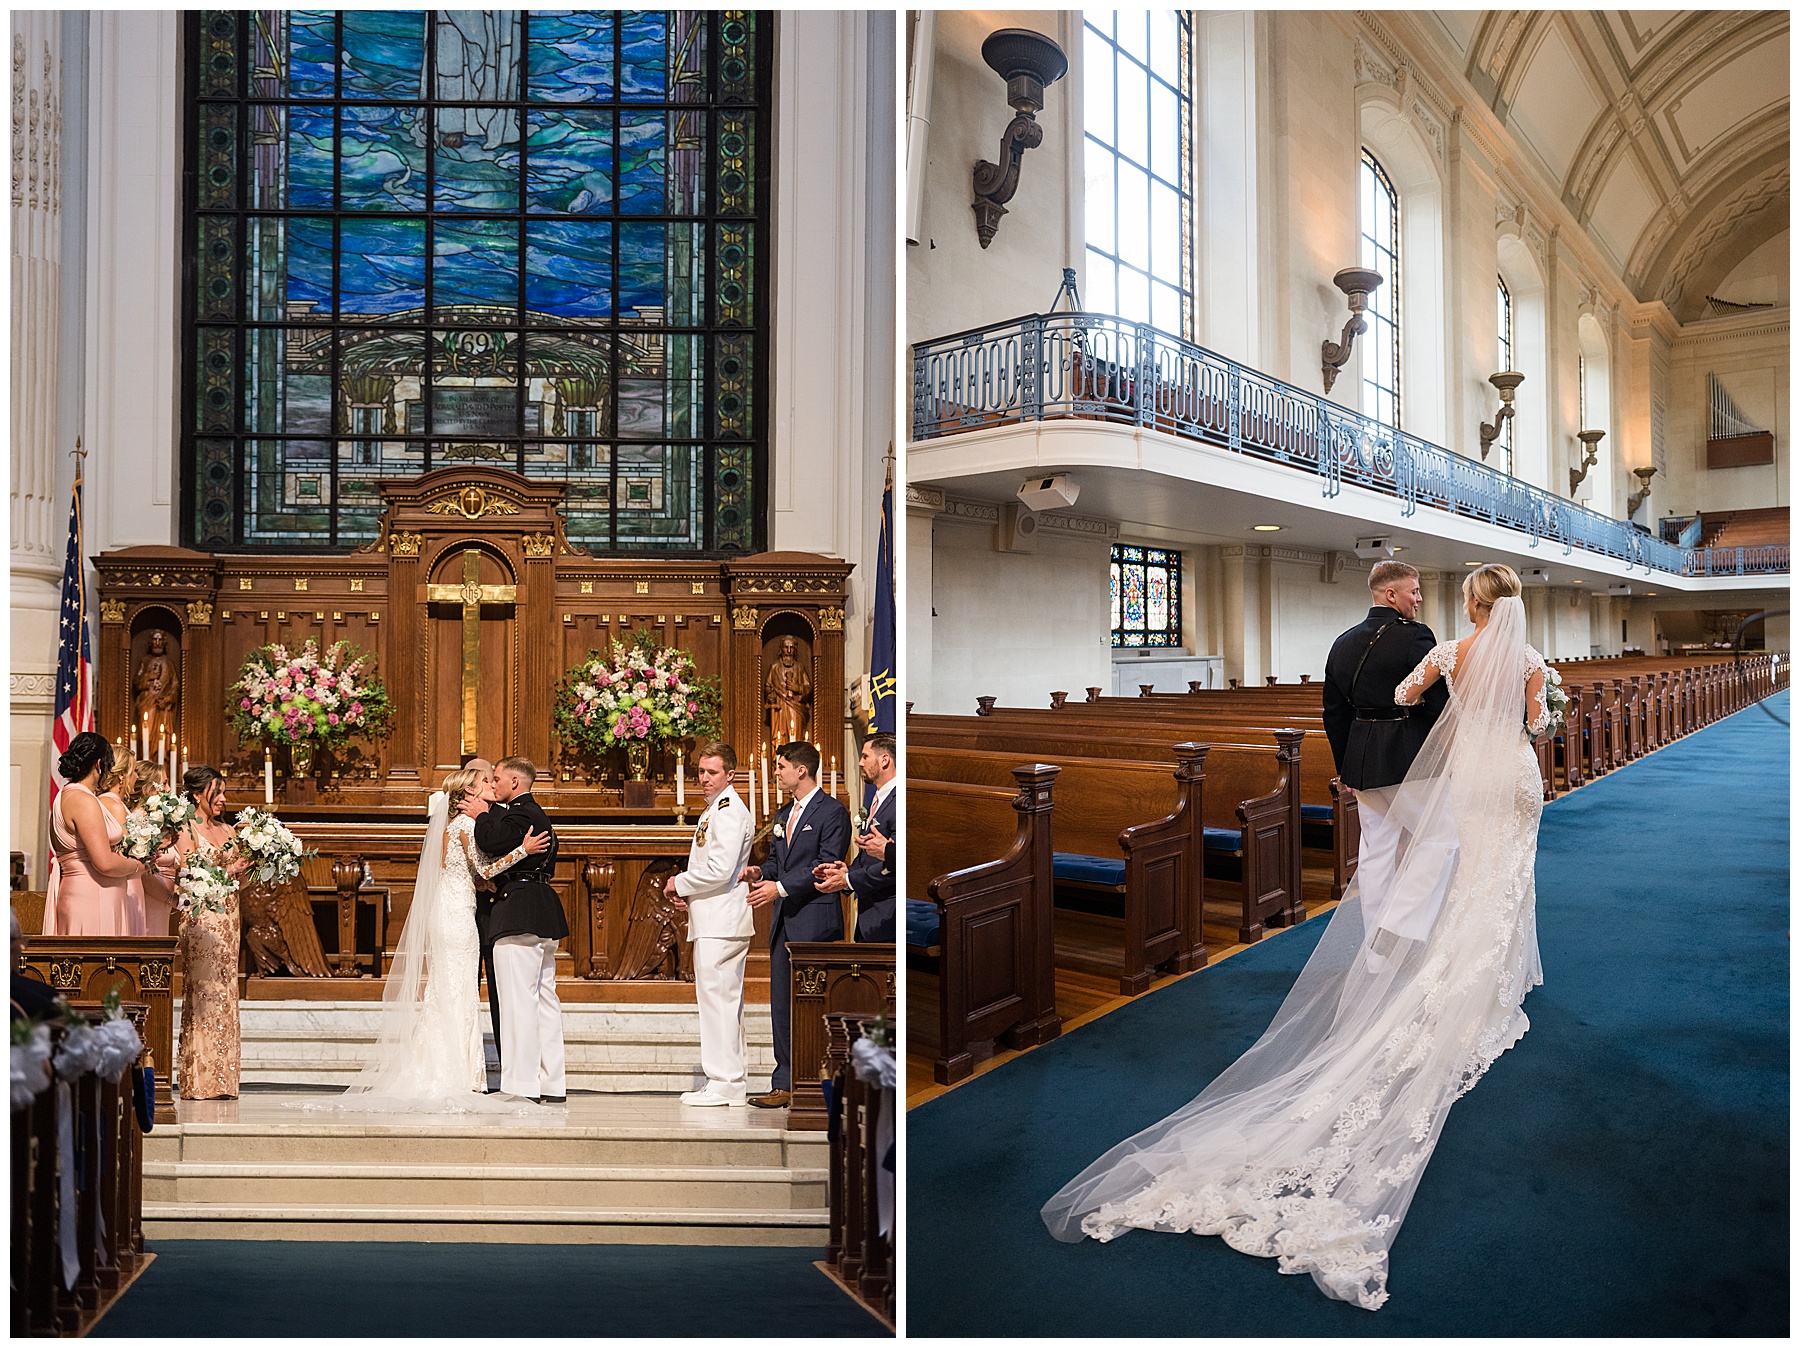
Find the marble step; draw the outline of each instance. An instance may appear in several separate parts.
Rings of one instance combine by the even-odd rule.
[[[697,1009],[690,1003],[573,1004],[565,1005],[564,1029],[568,1079],[572,1089],[624,1092],[680,1092],[700,1085]],[[290,1001],[242,1001],[240,1011],[242,1080],[249,1084],[342,1085],[362,1068],[376,1039],[381,1005],[368,1002]],[[768,1007],[750,1006],[745,1021],[751,1089],[764,1089],[774,1064]],[[496,1061],[490,1035],[486,1045],[490,1066]]]
[[[818,1168],[827,1164],[828,1147],[823,1133],[788,1133],[779,1128],[746,1126],[726,1117],[719,1126],[678,1129],[663,1127],[566,1128],[553,1130],[497,1126],[324,1124],[264,1125],[189,1124],[159,1127],[143,1139],[146,1164],[232,1165],[257,1163],[305,1165],[415,1164],[424,1159],[440,1165],[583,1166],[651,1165]]]
[[[811,1210],[827,1204],[826,1170],[755,1167],[456,1165],[437,1163],[405,1165],[256,1163],[224,1164],[183,1162],[144,1165],[144,1203],[206,1205],[279,1211],[353,1204],[407,1207],[581,1209],[667,1213],[691,1210],[720,1211]]]
[[[143,1226],[147,1240],[210,1239],[456,1243],[654,1244],[822,1247],[826,1238],[828,1209],[713,1209],[659,1210],[481,1205],[460,1207],[357,1204],[289,1205],[276,1214],[255,1205],[146,1202],[143,1206]]]

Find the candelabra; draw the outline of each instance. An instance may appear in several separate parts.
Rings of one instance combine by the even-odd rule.
[[[1627,520],[1638,510],[1650,494],[1650,481],[1657,471],[1655,465],[1634,469],[1633,473],[1640,481],[1641,489],[1628,495],[1627,512]]]
[[[980,246],[985,250],[995,236],[1000,220],[1017,189],[1024,151],[1042,144],[1043,130],[1034,115],[1044,107],[1046,87],[1060,79],[1068,69],[1067,57],[1055,40],[1028,29],[994,30],[982,44],[982,58],[1007,84],[1007,101],[1016,114],[1002,134],[999,163],[979,160],[973,171],[974,209]]]

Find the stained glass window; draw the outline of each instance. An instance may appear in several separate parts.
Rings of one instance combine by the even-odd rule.
[[[1191,15],[1184,10],[1085,10],[1083,45],[1086,269],[1085,308],[1140,322],[1179,337],[1193,337],[1193,216]]]
[[[769,15],[742,11],[248,11],[190,12],[187,231],[184,535],[196,548],[345,548],[375,537],[381,482],[459,463],[489,464],[565,485],[569,536],[598,552],[742,553],[762,548]]]
[[[1111,552],[1111,590],[1112,646],[1117,647],[1181,647],[1181,603],[1180,552],[1131,545],[1113,545]]]
[[[1367,342],[1362,354],[1363,412],[1369,416],[1398,430],[1401,426],[1400,339],[1401,285],[1399,253],[1399,202],[1390,177],[1366,148],[1361,155],[1360,194],[1360,266],[1378,271],[1385,282],[1369,295],[1366,312]]]

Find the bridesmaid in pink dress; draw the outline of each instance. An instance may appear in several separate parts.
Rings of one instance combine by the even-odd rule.
[[[101,804],[112,821],[118,825],[122,833],[128,814],[127,798],[134,794],[140,765],[131,751],[114,745],[114,764],[101,780],[98,795]],[[143,880],[134,876],[126,882],[129,934],[135,936],[146,934]]]
[[[142,877],[148,869],[144,864],[119,855],[114,849],[123,837],[123,825],[107,812],[95,790],[113,766],[114,748],[102,735],[85,731],[74,738],[59,760],[58,769],[65,782],[50,811],[50,830],[53,854],[46,898],[43,935],[123,936],[132,934],[127,889],[128,880]]]
[[[142,888],[145,925],[145,934],[163,936],[171,934],[171,919],[174,912],[173,895],[167,883],[158,883],[155,875],[146,882],[135,882]],[[125,797],[131,808],[131,817],[141,817],[143,802],[153,795],[168,788],[167,774],[163,768],[147,761],[138,761],[136,768],[134,787]],[[171,867],[167,878],[172,878],[175,872]],[[172,859],[175,855],[172,850],[165,855]]]

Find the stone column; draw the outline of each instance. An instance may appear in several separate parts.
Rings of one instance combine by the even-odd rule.
[[[60,320],[62,281],[61,212],[61,16],[53,11],[12,12],[11,407],[11,654],[9,686],[12,714],[13,848],[30,852],[31,883],[40,887],[46,878],[47,808],[60,584],[67,507],[60,470],[58,429]]]

